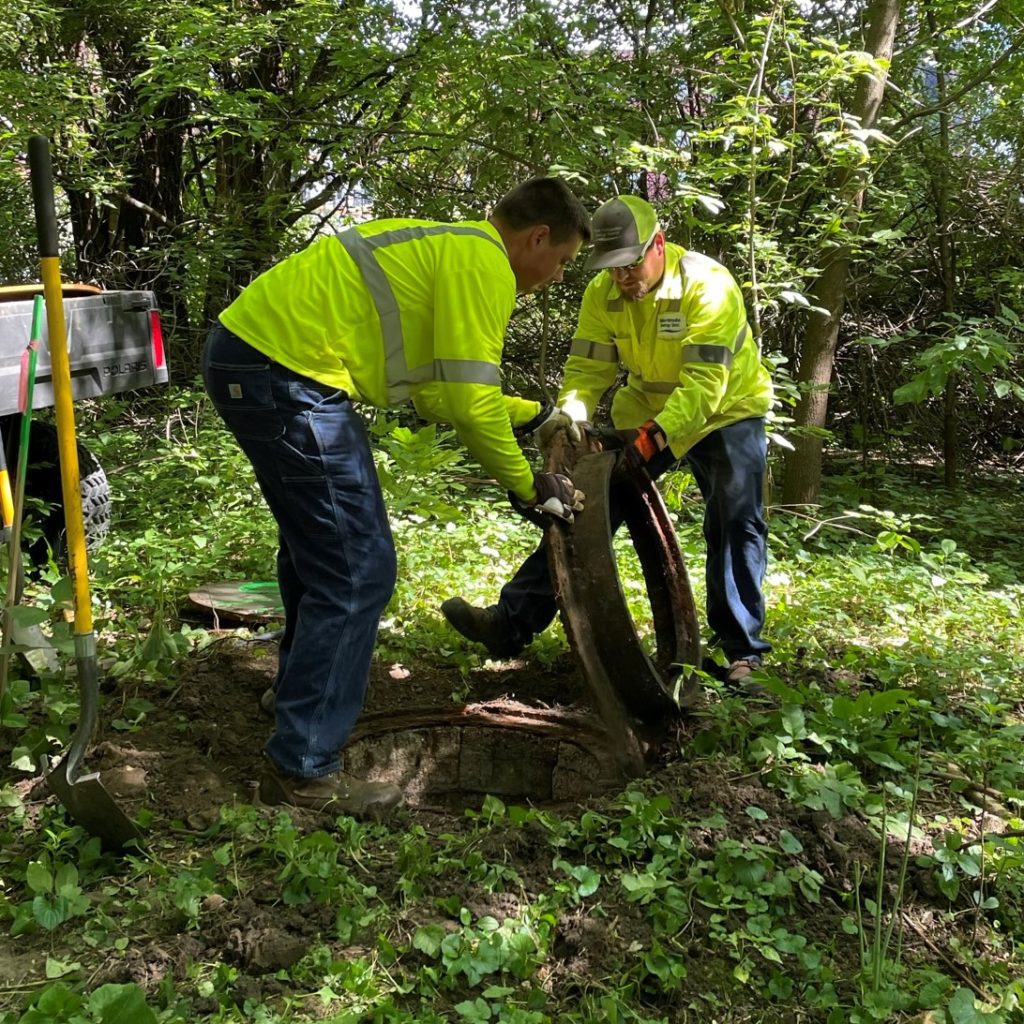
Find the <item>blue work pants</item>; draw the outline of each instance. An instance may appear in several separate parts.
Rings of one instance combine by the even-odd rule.
[[[203,380],[213,403],[251,464],[279,530],[278,579],[286,618],[276,682],[276,725],[265,752],[284,775],[309,778],[328,774],[341,768],[340,752],[362,710],[380,616],[394,589],[397,571],[394,544],[365,426],[345,392],[292,371],[253,348],[219,324],[209,334],[203,356]]]
[[[767,526],[763,514],[763,485],[767,446],[763,418],[750,418],[715,430],[699,442],[678,462],[667,448],[648,462],[648,470],[654,479],[683,462],[691,469],[705,502],[703,531],[707,548],[706,569],[707,622],[730,661],[750,657],[760,658],[772,648],[760,635],[766,619],[762,587],[767,561]],[[523,646],[550,624],[557,611],[544,544],[539,545],[502,590],[497,607],[504,618],[511,638]],[[612,510],[613,525],[617,528],[623,520]]]

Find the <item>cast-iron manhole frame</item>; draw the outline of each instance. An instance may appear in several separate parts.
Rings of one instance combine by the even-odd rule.
[[[641,775],[652,752],[684,709],[696,701],[701,687],[694,671],[701,662],[700,627],[688,573],[667,508],[655,483],[645,472],[623,470],[619,453],[602,451],[592,444],[574,445],[563,431],[550,447],[545,467],[550,472],[567,472],[586,495],[585,509],[570,526],[556,522],[546,529],[546,547],[557,602],[567,636],[604,723],[614,742],[614,753],[626,775]],[[639,637],[622,588],[613,547],[613,524],[617,512],[625,523],[639,558],[652,611],[655,636],[655,657],[649,657]]]

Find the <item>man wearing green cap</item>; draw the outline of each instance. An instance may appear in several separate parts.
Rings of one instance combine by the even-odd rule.
[[[708,257],[666,241],[653,206],[635,196],[621,196],[602,205],[593,218],[594,247],[586,268],[601,271],[587,287],[558,399],[560,409],[579,422],[589,422],[604,392],[615,383],[621,366],[628,372],[626,384],[615,392],[611,407],[612,430],[600,430],[605,447],[623,447],[630,466],[643,466],[654,479],[683,461],[691,470],[705,500],[707,619],[729,662],[727,681],[742,685],[771,647],[761,636],[765,615],[762,585],[767,559],[767,529],[762,510],[766,451],[765,416],[772,402],[772,385],[747,322],[742,293],[727,269]],[[456,597],[441,606],[448,621],[467,638],[483,643],[492,657],[512,657],[554,618],[556,607],[545,554],[541,546],[503,588],[497,605],[478,609]]]

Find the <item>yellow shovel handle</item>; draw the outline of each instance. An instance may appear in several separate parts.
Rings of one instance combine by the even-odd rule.
[[[91,634],[93,629],[74,415],[72,404],[70,370],[54,207],[49,142],[44,136],[33,136],[29,143],[30,162],[47,320],[56,416],[63,503],[70,565],[74,589],[74,634],[79,635]]]

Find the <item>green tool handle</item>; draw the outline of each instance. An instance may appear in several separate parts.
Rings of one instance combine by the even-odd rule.
[[[33,320],[32,337],[23,357],[21,391],[24,396],[14,494],[14,511],[10,537],[8,590],[6,609],[10,607],[17,601],[21,567],[21,534],[23,521],[32,409],[43,303],[42,297],[36,296]]]

